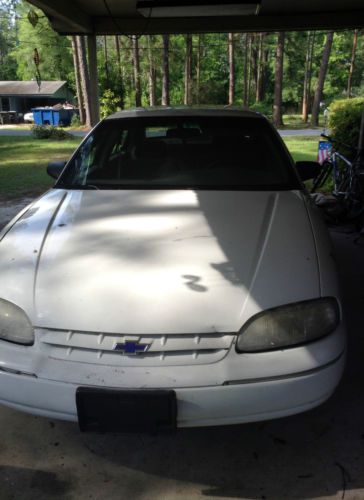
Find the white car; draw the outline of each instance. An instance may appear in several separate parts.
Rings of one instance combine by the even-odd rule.
[[[25,113],[23,117],[25,123],[34,123],[34,119],[33,112],[27,112],[29,113]]]
[[[47,171],[57,179],[56,186],[24,210],[0,233],[0,403],[29,413],[79,422],[83,431],[155,431],[184,427],[242,423],[296,414],[319,405],[332,394],[342,375],[345,358],[345,334],[335,268],[327,231],[300,180],[314,176],[318,164],[303,162],[295,166],[280,137],[263,116],[249,111],[168,108],[157,110],[135,110],[117,113],[102,122],[86,137],[64,169],[64,164],[50,164]]]

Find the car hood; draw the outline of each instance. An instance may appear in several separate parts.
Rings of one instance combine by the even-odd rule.
[[[320,296],[318,267],[312,231],[304,202],[299,192],[263,192],[164,190],[102,191],[52,190],[33,205],[3,232],[0,247],[0,296],[16,303],[26,311],[35,326],[71,330],[119,333],[169,333],[236,332],[251,315],[274,306]]]

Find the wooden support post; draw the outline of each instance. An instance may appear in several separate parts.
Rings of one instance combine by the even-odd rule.
[[[91,121],[93,127],[100,119],[100,109],[99,98],[98,81],[97,62],[96,35],[88,35],[87,37],[89,70],[90,86],[91,108]]]

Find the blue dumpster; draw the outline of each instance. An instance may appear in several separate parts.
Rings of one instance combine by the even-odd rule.
[[[72,109],[63,109],[41,108],[34,108],[30,111],[32,111],[34,119],[35,124],[38,125],[66,126],[70,126],[74,110]]]

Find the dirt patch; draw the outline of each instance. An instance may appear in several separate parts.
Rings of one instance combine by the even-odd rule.
[[[5,200],[0,198],[0,230],[14,217],[25,207],[31,203],[34,199],[34,195],[33,197],[26,196],[28,197],[17,198],[12,200]]]

